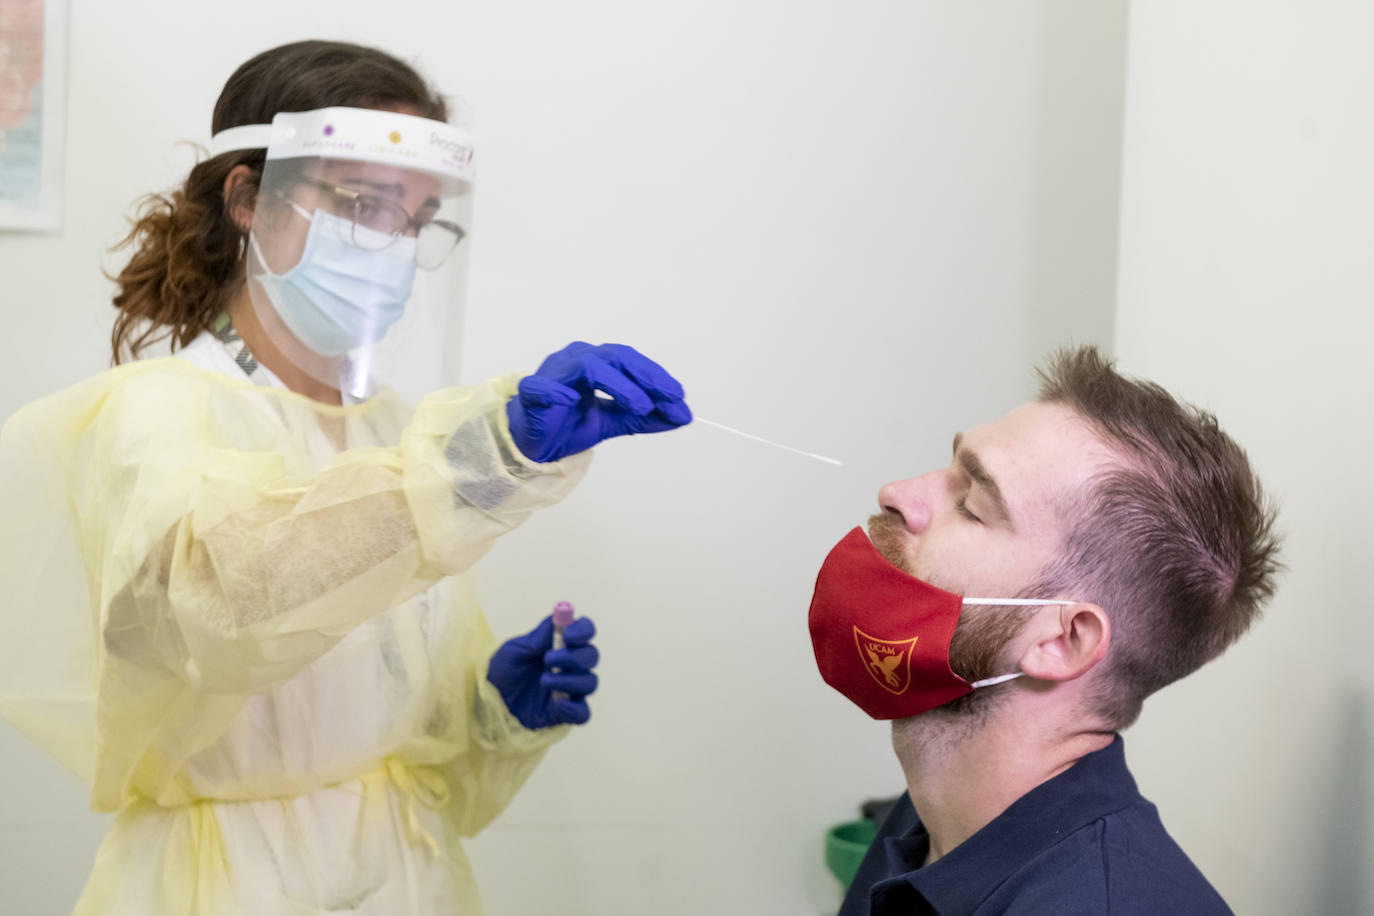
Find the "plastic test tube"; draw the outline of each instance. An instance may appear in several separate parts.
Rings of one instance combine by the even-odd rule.
[[[564,629],[575,619],[575,610],[573,605],[566,601],[559,601],[554,607],[552,615],[554,629],[553,636],[553,649],[562,649],[566,646],[563,635]],[[557,701],[568,699],[568,695],[561,691],[553,691],[552,698]]]

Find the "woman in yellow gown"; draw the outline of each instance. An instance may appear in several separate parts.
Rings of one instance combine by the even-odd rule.
[[[586,717],[596,658],[589,620],[568,628],[568,648],[550,653],[550,622],[497,648],[466,572],[498,536],[564,496],[585,473],[591,444],[613,435],[671,429],[691,420],[679,386],[658,366],[626,347],[576,344],[552,357],[532,377],[433,389],[412,404],[383,378],[382,364],[404,374],[433,346],[456,350],[454,284],[433,279],[461,261],[472,179],[470,142],[445,120],[445,106],[410,67],[372,48],[308,41],[263,52],[231,76],[215,109],[211,157],[195,166],[182,189],[147,206],[131,235],[136,251],[118,280],[115,368],[18,411],[0,434],[1,579],[10,597],[0,612],[0,713],[90,784],[93,809],[117,813],[75,912],[82,914],[424,914],[481,912],[460,839],[482,829],[510,800],[549,746]],[[172,338],[173,357],[128,361],[160,334]]]

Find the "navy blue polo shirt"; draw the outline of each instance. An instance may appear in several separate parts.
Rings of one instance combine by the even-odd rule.
[[[1143,916],[1230,916],[1232,911],[1163,828],[1155,806],[1141,796],[1127,767],[1120,735],[1108,747],[1083,757],[1069,769],[1031,790],[978,832],[931,865],[923,867],[930,840],[906,793],[885,821],[857,873],[838,916]]]

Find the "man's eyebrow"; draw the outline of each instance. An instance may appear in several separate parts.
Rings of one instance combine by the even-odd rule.
[[[960,466],[969,477],[985,491],[998,514],[1011,525],[1011,516],[999,486],[983,464],[976,453],[968,449],[961,449],[963,433],[955,434],[953,442],[953,453]]]

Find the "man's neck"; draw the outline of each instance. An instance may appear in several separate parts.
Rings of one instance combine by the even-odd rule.
[[[1006,704],[975,717],[955,715],[939,710],[893,723],[893,745],[904,771],[912,803],[931,839],[926,865],[948,854],[1032,789],[1065,771],[1084,756],[1110,745],[1113,732],[1084,730],[1064,731]]]

